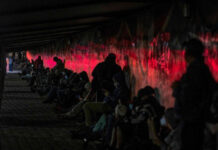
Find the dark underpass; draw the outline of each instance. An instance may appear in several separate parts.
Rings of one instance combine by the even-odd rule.
[[[0,129],[1,146],[2,150],[57,150],[82,149],[82,140],[72,140],[70,136],[70,131],[73,130],[79,126],[79,124],[68,120],[66,121],[58,119],[56,115],[53,110],[54,105],[43,105],[42,102],[43,98],[39,96],[35,93],[31,93],[30,89],[25,81],[21,80],[17,74],[7,74],[5,81],[5,88],[4,97],[2,103],[2,107],[0,119],[1,120],[0,124],[1,130]]]

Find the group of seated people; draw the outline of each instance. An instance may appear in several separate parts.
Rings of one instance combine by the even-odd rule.
[[[133,97],[130,86],[130,81],[126,82],[127,78],[125,70],[122,70],[120,66],[116,64],[116,56],[112,53],[107,56],[104,62],[98,64],[92,72],[93,79],[91,83],[86,72],[76,73],[70,70],[64,69],[64,62],[57,57],[53,57],[56,64],[54,68],[46,72],[47,81],[46,98],[42,103],[56,103],[56,111],[62,114],[57,115],[61,119],[73,119],[82,114],[85,122],[84,128],[81,129],[81,131],[71,132],[73,138],[78,138],[85,139],[86,142],[94,137],[103,140],[105,150],[106,149],[142,149],[146,148],[150,150],[160,149],[164,147],[167,149],[174,138],[167,138],[176,127],[175,118],[172,114],[175,114],[170,109],[165,111],[165,107],[161,106],[156,94],[156,90],[149,86],[147,86],[139,90],[137,96]],[[43,70],[43,63],[40,57],[30,66],[28,62],[27,68],[31,66],[33,67],[32,71],[36,72],[35,75],[41,79]],[[32,77],[30,81],[30,85],[37,81],[37,77]],[[168,120],[165,116],[170,116]],[[172,145],[175,147],[179,143]],[[166,111],[170,115],[166,115]]]
[[[26,78],[25,77],[30,75],[31,74],[32,66],[31,62],[27,59],[25,59],[19,62],[20,64],[21,71],[20,76],[21,74],[22,78]]]
[[[42,102],[45,103],[55,103],[57,104],[57,108],[62,111],[66,110],[74,104],[83,98],[86,94],[90,87],[89,79],[87,74],[86,72],[76,73],[70,70],[64,68],[64,62],[60,59],[57,57],[52,58],[56,62],[56,66],[50,70],[51,69],[45,68],[43,66],[43,60],[42,62],[40,55],[37,60],[31,63],[27,61],[23,68],[21,75],[22,78],[27,80],[32,91],[34,92],[38,92],[41,96],[45,96],[46,94],[46,99]]]
[[[56,103],[56,110],[60,119],[68,119],[76,121],[80,123],[80,129],[75,131],[71,131],[72,138],[83,139],[85,146],[89,140],[100,141],[104,147],[100,147],[100,149],[108,149],[139,150],[143,149],[154,150],[185,150],[189,149],[198,150],[215,150],[217,137],[216,139],[218,116],[218,95],[218,84],[213,78],[208,66],[204,62],[204,46],[199,40],[193,39],[186,43],[185,59],[187,64],[187,70],[179,81],[175,81],[172,85],[173,92],[172,95],[175,99],[175,103],[174,108],[164,108],[160,103],[161,99],[157,89],[148,85],[138,90],[135,96],[135,78],[129,66],[129,58],[125,57],[126,64],[123,69],[116,63],[116,54],[110,53],[104,60],[95,67],[92,73],[92,81],[90,81],[86,72],[77,73],[64,68],[64,62],[56,56],[53,60],[57,63],[52,70],[43,68],[43,62],[40,57],[35,61],[24,63],[22,77],[28,79],[29,85],[37,91],[41,95],[47,96],[43,103]]]

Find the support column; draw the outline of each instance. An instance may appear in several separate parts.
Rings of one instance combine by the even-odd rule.
[[[1,110],[1,105],[3,96],[4,86],[4,82],[6,71],[6,63],[5,52],[5,48],[4,50],[1,46],[0,49],[0,108]]]

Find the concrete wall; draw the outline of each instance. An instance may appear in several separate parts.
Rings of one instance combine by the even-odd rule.
[[[4,86],[4,80],[6,72],[6,63],[5,54],[5,50],[2,48],[0,48],[0,109],[1,107],[1,103],[3,94]]]

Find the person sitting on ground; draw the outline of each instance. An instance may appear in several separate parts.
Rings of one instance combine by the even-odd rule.
[[[52,86],[49,92],[45,101],[42,102],[45,103],[53,103],[55,99],[59,98],[58,97],[58,92],[59,88],[65,88],[66,86],[67,80],[66,82],[65,75],[64,73],[60,73],[62,74],[58,75],[58,80],[57,80],[55,85]]]
[[[39,57],[34,61],[32,59],[32,66],[33,68],[32,73],[32,77],[30,81],[29,86],[31,86],[31,90],[34,91],[35,91],[35,87],[36,88],[34,84],[37,84],[34,82],[36,82],[38,74],[41,74],[44,68],[43,63],[43,59],[42,61],[41,56],[37,56]]]
[[[72,91],[73,91],[78,94],[81,95],[82,95],[82,94],[85,89],[84,90],[85,84],[89,82],[89,79],[87,73],[84,71],[83,71],[77,75],[79,76],[77,77],[78,81],[76,84],[75,86],[74,84]]]
[[[67,91],[69,92],[65,92],[66,94],[65,93],[65,98],[63,102],[64,102],[66,107],[68,108],[72,108],[71,107],[76,105],[81,99],[82,101],[85,95],[86,97],[87,92],[85,88],[85,85],[89,83],[89,79],[87,74],[84,70],[83,72],[79,73],[77,77],[74,77],[78,79],[76,81],[75,79],[73,85],[69,86],[68,90]]]
[[[104,81],[102,84],[103,94],[104,92],[105,97],[103,101],[104,102],[93,102],[87,103],[84,105],[84,109],[85,115],[89,117],[86,117],[86,125],[89,126],[91,121],[89,115],[89,112],[93,112],[96,106],[96,112],[100,111],[102,109],[106,108],[105,111],[99,112],[100,113],[110,113],[106,110],[111,110],[110,112],[113,112],[118,102],[118,100],[121,94],[126,96],[126,102],[127,104],[129,99],[128,94],[128,92],[126,87],[124,78],[122,72],[118,72],[120,73],[115,74],[113,78],[113,85],[112,83],[108,81]],[[100,107],[102,108],[97,108]]]
[[[129,100],[129,96],[128,91],[126,87],[124,77],[122,72],[121,72],[114,75],[113,80],[113,85],[109,82],[105,81],[102,83],[102,87],[104,91],[106,90],[106,93],[104,94],[109,94],[104,97],[104,102],[86,102],[83,107],[84,108],[85,116],[88,112],[90,117],[91,116],[92,119],[89,120],[93,120],[94,116],[98,113],[103,114],[106,116],[107,123],[105,127],[105,134],[104,138],[105,144],[109,144],[111,135],[112,133],[114,116],[113,115],[114,111],[119,99],[120,99],[122,94],[122,97],[126,97],[123,99],[122,98],[122,103],[123,103],[127,104]],[[107,85],[111,85],[109,86],[112,90],[113,91],[107,92],[109,91],[105,89],[109,87]],[[91,123],[88,125],[88,123],[85,124],[89,127],[87,128],[89,129],[91,125],[92,127]],[[75,133],[73,133],[73,136],[75,136]],[[92,122],[87,119],[87,121]],[[96,123],[95,127],[97,125]],[[94,122],[93,125],[95,124]]]
[[[114,87],[112,83],[107,81],[103,81],[102,84],[102,90],[104,94],[105,98],[104,96],[103,102],[87,102],[83,107],[83,108],[85,115],[85,123],[87,127],[91,127],[96,122],[92,122],[94,121],[94,116],[98,113],[102,113],[100,114],[107,113],[111,113],[113,110],[114,103],[115,103],[112,96],[112,93],[114,89]]]
[[[31,64],[27,59],[22,65],[21,69],[22,67],[22,73],[20,74],[22,78],[26,79],[25,78],[25,76],[28,75],[28,76],[31,75],[32,67],[31,69]]]
[[[71,119],[77,117],[79,113],[80,114],[83,110],[83,105],[87,102],[89,102],[94,101],[95,97],[95,95],[90,96],[91,90],[91,85],[90,83],[86,83],[84,87],[85,91],[84,89],[82,96],[78,99],[80,99],[80,102],[72,107],[72,109],[66,113],[59,115],[58,116],[59,118],[64,119]]]
[[[120,97],[126,97],[122,99],[122,103],[125,104],[123,103],[127,104],[129,101],[129,96],[128,91],[126,87],[124,77],[122,72],[118,72],[120,73],[115,74],[113,78],[113,84],[110,83],[112,82],[104,81],[102,84],[102,88],[104,92],[105,96],[104,101],[102,102],[85,102],[87,103],[83,105],[86,121],[86,125],[89,132],[91,127],[92,127],[92,122],[95,127],[93,128],[93,132],[96,132],[96,126],[98,126],[98,122],[96,125],[95,122],[93,120],[97,113],[106,116],[106,126],[104,127],[105,133],[105,137],[104,135],[103,139],[105,142],[105,144],[109,144],[112,132],[113,126],[113,122],[114,118],[113,114],[115,110],[116,105],[118,104],[118,100],[122,98]],[[71,133],[73,134],[74,137],[75,135],[75,133]],[[91,118],[86,118],[89,117]],[[102,116],[100,119],[101,120]]]
[[[82,108],[85,103],[89,101],[93,101],[95,95],[91,96],[90,97],[91,89],[91,83],[89,81],[88,76],[86,72],[81,72],[80,75],[72,74],[70,78],[69,84],[72,89],[73,87],[73,91],[79,91],[80,95],[77,94],[77,98],[79,99],[79,103],[75,105],[73,105],[71,109],[66,113],[57,116],[60,118],[65,119],[71,119],[77,116],[83,110]],[[82,80],[76,85],[75,84],[75,80],[77,80],[78,79]]]
[[[61,59],[57,58],[59,57],[55,57],[54,56],[53,61],[57,63],[56,64],[51,70],[49,74],[49,81],[50,81],[52,85],[57,86],[59,84],[60,76],[61,78],[61,73],[64,72],[65,69],[64,64]]]
[[[46,101],[43,102],[46,103],[52,103],[56,98],[56,102],[58,110],[62,112],[68,110],[74,105],[76,105],[80,100],[84,98],[84,93],[86,94],[87,92],[85,88],[85,85],[90,82],[89,81],[87,73],[84,71],[78,74],[75,73],[69,74],[68,75],[64,72],[62,72],[62,75],[59,81],[59,82],[58,86],[54,86],[51,90]],[[64,70],[67,72],[69,71]]]
[[[158,135],[160,127],[160,119],[164,113],[164,109],[158,102],[154,96],[155,92],[154,89],[149,86],[144,87],[146,88],[141,89],[138,91],[137,100],[133,103],[133,107],[131,111],[131,114],[129,118],[129,122],[127,122],[127,124],[124,129],[120,128],[121,131],[133,131],[131,132],[126,132],[128,133],[122,132],[121,134],[124,135],[120,137],[126,137],[126,142],[124,143],[129,143],[129,146],[127,144],[127,148],[132,146],[136,149],[140,149],[143,147],[145,147],[149,149],[154,147],[156,148],[160,147],[158,139]],[[121,138],[119,140],[124,142]],[[143,141],[142,143],[140,142]]]
[[[118,103],[115,109],[115,123],[113,125],[113,129],[111,133],[110,139],[111,139],[109,147],[115,147],[117,149],[121,149],[123,145],[123,141],[125,141],[125,134],[123,133],[127,133],[129,128],[126,126],[128,126],[130,110],[128,107],[127,103],[128,97],[125,96],[127,95],[121,95],[118,101]]]
[[[63,64],[62,60],[57,57],[54,57],[53,60],[54,62],[55,60],[56,64],[54,68],[51,69],[54,71],[54,72],[56,76],[60,75],[60,73],[64,71],[65,67],[64,66],[64,62]]]
[[[120,66],[116,64],[116,55],[112,53],[110,53],[106,58],[104,62],[99,63],[94,69],[92,73],[93,79],[91,83],[91,89],[86,96],[85,100],[80,103],[69,112],[62,116],[61,117],[65,118],[65,117],[67,118],[75,116],[75,114],[79,113],[81,110],[82,105],[88,101],[94,100],[92,99],[97,97],[98,101],[102,101],[103,97],[104,99],[104,94],[102,97],[101,85],[103,80],[104,81],[108,81],[112,83],[113,81],[112,79],[114,75],[122,71]]]
[[[125,78],[123,74],[123,72],[119,72],[113,76],[113,81],[115,89],[113,90],[113,94],[112,94],[115,103],[116,102],[113,106],[114,110],[113,113],[111,113],[106,116],[107,118],[107,125],[105,131],[106,131],[105,138],[105,144],[108,145],[109,145],[113,128],[113,122],[115,119],[114,114],[115,108],[117,105],[119,100],[122,100],[122,104],[128,105],[128,104],[130,101],[129,89],[127,87],[125,82]]]

